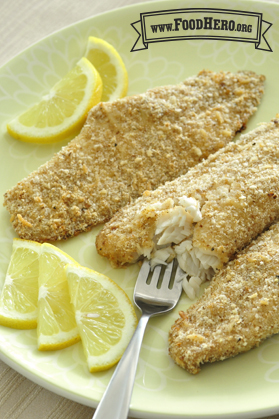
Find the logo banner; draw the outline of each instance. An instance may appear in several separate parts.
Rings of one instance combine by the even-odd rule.
[[[140,20],[130,23],[137,33],[138,37],[131,51],[137,51],[147,49],[149,43],[184,40],[191,39],[203,39],[254,43],[256,49],[273,52],[265,36],[266,33],[273,24],[264,20],[263,19],[262,13],[257,13],[245,11],[224,9],[202,8],[189,8],[185,9],[179,9],[149,12],[140,14]]]

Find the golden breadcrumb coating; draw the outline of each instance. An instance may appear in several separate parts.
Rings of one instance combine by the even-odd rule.
[[[231,143],[190,170],[184,175],[160,187],[154,191],[147,191],[133,203],[123,208],[106,224],[97,237],[96,246],[99,254],[108,258],[115,267],[134,262],[142,255],[151,253],[155,246],[154,239],[158,219],[163,211],[167,211],[171,214],[170,202],[174,202],[174,206],[179,206],[180,197],[193,198],[199,202],[201,210],[202,219],[194,224],[192,242],[192,246],[212,256],[218,257],[220,262],[218,269],[238,251],[247,245],[279,216],[279,122],[277,118],[269,123],[263,124],[246,135],[242,135],[237,143]]]
[[[171,328],[169,339],[169,353],[177,364],[192,374],[199,373],[201,365],[207,362],[213,362],[225,359],[247,351],[259,345],[263,340],[279,331],[279,224],[277,223],[250,245],[214,277],[210,285],[199,300],[185,311],[180,311],[180,317]]]
[[[10,213],[13,226],[20,237],[41,242],[45,241],[65,239],[76,235],[110,219],[117,210],[139,196],[146,190],[152,190],[165,183],[176,178],[201,161],[227,144],[237,132],[243,129],[249,117],[254,113],[263,93],[264,77],[248,71],[238,73],[202,71],[197,76],[192,77],[177,85],[155,88],[143,94],[125,98],[109,103],[101,103],[92,109],[80,134],[50,160],[15,186],[5,194],[4,204]]]

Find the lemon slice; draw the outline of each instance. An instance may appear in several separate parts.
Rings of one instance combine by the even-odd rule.
[[[70,302],[70,297],[68,288],[68,284],[64,268],[67,263],[76,263],[71,257],[54,246],[46,243],[42,245],[39,268],[40,269],[39,280],[38,320],[38,350],[55,350],[64,348],[69,346],[80,340],[79,334],[75,319],[73,307]]]
[[[19,239],[14,239],[12,253],[4,283],[0,297],[0,324],[6,326],[18,329],[31,329],[37,327],[37,314],[38,292],[39,260],[41,248],[40,243]]]
[[[82,58],[71,71],[50,90],[49,94],[45,95],[39,103],[33,106],[19,116],[12,120],[7,126],[8,132],[15,138],[26,142],[49,143],[64,139],[70,135],[77,132],[82,126],[90,109],[100,101],[102,94],[102,81],[97,71],[94,67],[86,58]]]
[[[126,68],[119,54],[111,44],[101,39],[94,37],[89,37],[86,50],[85,57],[92,63],[99,73],[102,79],[103,85],[103,92],[101,101],[112,101],[123,97],[127,94],[128,86],[128,76]]]
[[[123,354],[134,332],[137,322],[137,318],[133,307],[129,299],[123,290],[109,278],[103,275],[89,269],[75,265],[67,265],[65,269],[67,276],[71,298],[73,304],[75,309],[76,320],[79,330],[89,370],[93,372],[105,370],[117,363]]]

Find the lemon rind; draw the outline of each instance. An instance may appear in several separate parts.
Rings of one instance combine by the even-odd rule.
[[[3,326],[21,330],[36,329],[37,325],[37,310],[35,314],[29,313],[33,315],[25,315],[21,313],[15,312],[8,312],[2,311],[2,313],[0,308],[0,325]]]
[[[81,339],[78,330],[77,326],[76,328],[68,332],[59,332],[59,334],[50,336],[44,335],[42,335],[38,336],[37,347],[38,345],[38,350],[43,351],[52,351],[60,349],[63,349],[72,345],[80,341]],[[59,336],[59,338],[56,337]]]
[[[42,246],[42,253],[46,252],[54,254],[59,255],[60,259],[67,264],[71,263],[71,264],[79,266],[79,264],[69,255],[65,252],[63,251],[59,248],[49,243],[44,243],[40,246]]]

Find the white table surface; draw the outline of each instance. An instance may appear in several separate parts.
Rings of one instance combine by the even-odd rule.
[[[40,40],[49,34],[73,23],[106,11],[137,3],[143,3],[148,0],[28,0],[0,0],[0,67],[27,47]],[[57,395],[35,384],[9,367],[0,360],[0,419],[91,419],[95,409],[79,404]],[[269,418],[279,419],[279,414]]]

